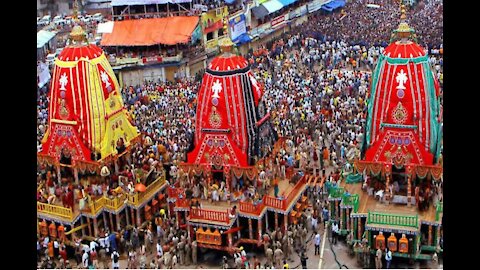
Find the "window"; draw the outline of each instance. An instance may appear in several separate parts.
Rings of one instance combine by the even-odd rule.
[[[219,29],[218,30],[218,36],[220,37],[224,35],[224,28],[223,27]]]
[[[209,32],[211,33],[207,33],[207,41],[213,39],[213,32]]]

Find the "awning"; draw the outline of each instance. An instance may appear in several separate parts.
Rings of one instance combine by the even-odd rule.
[[[328,11],[332,11],[334,9],[345,6],[345,1],[343,0],[334,0],[328,3],[321,7],[324,9]]]
[[[251,41],[253,39],[246,33],[244,33],[238,37],[236,44],[239,45],[247,43]]]
[[[321,9],[322,9],[329,12],[333,11],[333,8],[329,7],[324,5],[324,6],[321,7]]]
[[[278,0],[270,0],[270,1],[263,3],[262,6],[263,6],[270,12],[268,13],[272,13],[279,10],[285,6]]]
[[[279,2],[283,4],[283,6],[286,6],[291,4],[297,1],[298,0],[278,0]]]
[[[269,11],[262,5],[251,8],[254,15],[257,19],[262,19],[264,17],[269,14]]]
[[[57,32],[46,31],[44,30],[39,30],[41,31],[37,32],[37,48],[41,48],[55,36]]]
[[[120,6],[139,5],[144,5],[157,4],[176,3],[185,3],[192,2],[192,0],[112,0],[111,3],[112,6]]]
[[[113,31],[110,33],[104,33],[102,37],[101,45],[106,46],[148,46],[160,44],[169,45],[174,45],[180,43],[187,43],[189,40],[196,26],[198,25],[199,17],[193,16],[176,16],[172,17],[134,20],[116,21],[114,23]]]

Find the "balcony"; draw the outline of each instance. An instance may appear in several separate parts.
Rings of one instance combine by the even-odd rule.
[[[257,204],[254,204],[250,202],[242,202],[242,200],[239,204],[239,208],[240,212],[247,214],[256,215],[254,216],[259,216],[265,208],[265,203],[264,205],[263,201]]]
[[[112,198],[110,197],[104,197],[104,207],[105,207],[116,212],[117,211],[123,206],[127,197],[127,195],[125,194],[121,194],[117,196]]]
[[[293,201],[301,192],[305,186],[306,184],[306,178],[304,175],[295,185],[291,191],[289,193],[285,199],[276,198],[272,196],[269,196],[265,195],[263,199],[264,203],[266,206],[284,211],[288,210],[287,209]]]
[[[228,210],[223,211],[217,210],[211,210],[195,208],[191,210],[189,218],[190,219],[205,220],[205,221],[221,223],[222,225],[226,225],[230,224],[230,219],[229,215]]]
[[[145,202],[151,198],[154,194],[160,190],[161,186],[162,186],[166,183],[166,179],[164,174],[163,174],[159,177],[146,188],[145,192],[139,193],[140,192],[136,192],[133,194],[128,194],[128,203],[136,207],[137,207]]]
[[[37,213],[39,213],[60,217],[66,219],[69,221],[73,221],[74,215],[71,208],[68,208],[52,204],[37,202]]]
[[[418,229],[419,225],[418,215],[411,216],[405,215],[401,215],[389,214],[374,212],[368,212],[367,224],[376,224],[381,225],[396,226],[416,228]]]
[[[112,56],[107,59],[109,59],[109,63],[113,66],[134,65],[138,65],[143,63],[139,57],[116,57]]]

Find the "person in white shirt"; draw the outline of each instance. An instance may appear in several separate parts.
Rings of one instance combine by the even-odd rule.
[[[339,230],[338,226],[336,222],[333,222],[332,229],[332,244],[336,244],[337,242]]]
[[[160,241],[159,239],[156,245],[157,253],[157,257],[160,258],[163,256],[163,249],[161,245]]]
[[[88,259],[89,257],[88,253],[84,250],[81,252],[83,253],[82,258],[82,262],[83,266],[85,269],[88,268]]]
[[[319,232],[317,232],[314,239],[315,240],[314,245],[315,243],[315,255],[320,255],[320,249],[321,237]]]
[[[48,248],[49,238],[50,237],[46,236],[43,241],[43,246],[46,250]]]
[[[96,249],[97,251],[97,247],[100,245],[96,242],[95,241],[91,241],[89,246],[90,248],[90,250]]]
[[[105,242],[105,238],[99,238],[98,241],[100,245],[101,248],[105,248],[106,247]]]
[[[114,250],[111,255],[112,263],[112,268],[115,269],[119,269],[119,259],[120,255],[119,254],[116,250]]]
[[[54,256],[56,259],[59,255],[59,249],[60,245],[58,241],[55,239],[53,243],[54,251]]]
[[[392,254],[391,250],[387,247],[385,256],[386,264],[386,268],[388,269],[390,268],[390,264],[392,259]]]

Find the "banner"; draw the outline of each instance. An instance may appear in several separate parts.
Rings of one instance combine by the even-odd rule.
[[[42,62],[40,62],[37,66],[37,79],[38,87],[40,88],[44,86],[50,79],[51,77],[50,72],[48,67],[49,66]]]
[[[237,41],[238,37],[247,32],[246,29],[246,21],[245,16],[246,15],[242,14],[230,20],[229,23],[231,38],[234,43]]]
[[[223,27],[223,21],[224,17],[228,16],[228,9],[225,5],[224,7],[216,9],[214,9],[202,14],[201,19],[203,32],[205,35],[209,33],[219,29]]]
[[[267,22],[251,30],[250,34],[253,36],[259,36],[265,33],[271,27],[271,23],[269,22]]]
[[[152,64],[161,63],[162,61],[162,57],[158,56],[153,56],[151,57],[143,57],[142,60],[143,64]]]
[[[332,1],[330,0],[315,0],[310,3],[307,4],[308,12],[311,13],[320,9],[323,4],[327,4],[325,3]]]
[[[281,15],[275,18],[271,21],[271,27],[274,28],[281,26],[286,23],[286,13],[285,15]]]
[[[291,20],[295,18],[300,17],[306,14],[307,12],[307,5],[303,5],[303,6],[297,8],[289,13],[289,20]]]
[[[202,29],[200,24],[200,22],[192,33],[191,40],[191,44],[195,44],[198,40],[201,40],[202,36]]]

